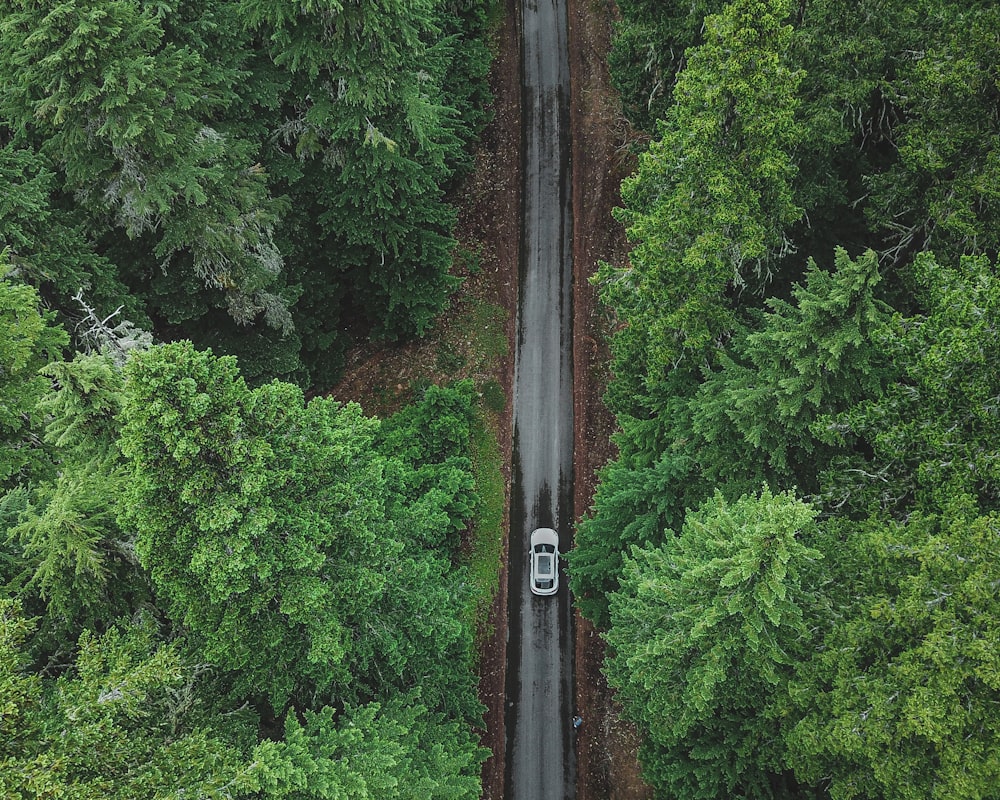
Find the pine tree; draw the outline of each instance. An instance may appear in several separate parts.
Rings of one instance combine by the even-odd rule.
[[[622,183],[624,209],[617,214],[634,244],[626,267],[603,266],[598,274],[603,298],[628,328],[617,335],[643,337],[645,355],[638,365],[620,365],[626,371],[644,367],[650,380],[656,380],[687,351],[700,353],[733,327],[732,309],[726,294],[730,289],[754,291],[766,285],[786,244],[785,229],[802,215],[791,193],[795,167],[788,153],[795,140],[794,115],[799,74],[788,63],[791,28],[783,23],[789,9],[786,0],[739,0],[726,6],[720,14],[706,18],[706,42],[692,51],[674,89],[675,102],[648,150],[640,156],[637,172]]]
[[[56,679],[43,679],[25,670],[28,661],[24,646],[32,625],[21,616],[19,605],[5,599],[0,600],[0,701],[4,709],[0,722],[0,794],[6,797],[49,796],[127,800],[143,797],[194,796],[209,798],[245,797],[251,784],[251,770],[227,742],[212,731],[190,727],[189,710],[179,703],[185,686],[196,679],[195,671],[180,658],[177,647],[156,644],[151,634],[152,624],[115,628],[100,637],[86,632],[77,643],[78,649],[72,668]]]
[[[812,643],[809,625],[819,601],[810,585],[810,575],[821,554],[810,545],[817,511],[788,494],[773,495],[766,487],[759,496],[745,496],[730,504],[719,494],[688,516],[679,537],[651,550],[634,549],[625,569],[621,590],[611,598],[612,625],[605,637],[613,650],[605,669],[629,716],[647,733],[640,753],[645,777],[660,791],[679,798],[781,798],[797,786],[787,769],[775,709],[783,706],[793,668]]]
[[[757,464],[757,476],[815,493],[822,473],[845,442],[841,442],[832,450],[825,446],[824,418],[845,411],[861,401],[879,395],[895,376],[880,342],[890,318],[890,309],[874,296],[881,279],[875,253],[870,251],[853,261],[842,248],[837,250],[835,272],[820,271],[812,261],[804,285],[794,287],[791,303],[774,298],[757,326],[735,341],[720,359],[721,369],[707,376],[692,403],[693,428],[706,444],[699,448],[701,468],[714,483],[729,485],[731,492],[753,480]]]
[[[49,388],[49,381],[38,372],[46,363],[61,358],[61,348],[69,341],[65,331],[55,323],[54,314],[42,310],[37,292],[30,286],[0,277],[0,487],[11,488],[20,481],[46,476],[51,466],[41,441],[41,418],[35,406]],[[9,270],[10,253],[6,250],[0,253],[0,273]]]

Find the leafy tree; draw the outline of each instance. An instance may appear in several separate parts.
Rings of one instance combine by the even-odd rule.
[[[40,439],[41,417],[35,410],[37,403],[49,388],[49,380],[39,374],[40,368],[61,356],[61,348],[69,341],[65,331],[55,323],[54,315],[41,309],[37,292],[30,286],[4,278],[0,280],[0,487],[12,488],[18,481],[45,475],[48,460]],[[0,254],[0,270],[7,270],[9,253],[5,251]]]
[[[840,536],[832,537],[838,617],[814,659],[801,664],[791,693],[799,709],[785,730],[791,765],[802,780],[826,784],[833,798],[931,798],[952,800],[994,797],[1000,767],[995,714],[1000,672],[996,600],[997,520],[993,515],[977,516],[972,498],[958,496],[939,515],[913,514],[903,523],[874,518],[854,528],[839,524]]]
[[[9,798],[43,797],[104,798],[174,797],[186,794],[209,798],[241,797],[248,785],[249,771],[229,745],[209,730],[190,727],[186,710],[178,701],[186,684],[195,678],[193,670],[182,662],[175,647],[154,644],[148,626],[112,629],[102,637],[83,634],[73,669],[55,680],[45,680],[26,671],[24,644],[32,624],[21,616],[17,603],[0,599],[0,702],[5,710],[0,721],[0,793]]]
[[[621,590],[611,598],[612,625],[605,637],[613,650],[605,669],[627,712],[648,733],[640,754],[645,775],[660,792],[682,798],[782,798],[795,790],[797,784],[786,769],[780,722],[773,711],[781,705],[797,661],[807,653],[811,642],[810,623],[820,602],[809,582],[820,553],[809,545],[817,511],[789,494],[773,494],[765,488],[758,496],[745,496],[730,504],[719,493],[686,519],[680,536],[652,550],[635,549],[625,568]]]
[[[94,625],[112,616],[130,611],[129,605],[121,603],[121,592],[128,584],[117,580],[134,560],[129,543],[122,540],[114,523],[114,513],[110,498],[116,485],[104,475],[90,476],[82,472],[63,473],[54,483],[40,488],[24,511],[20,522],[7,532],[20,543],[28,574],[25,590],[37,592],[45,603],[53,623],[63,630],[81,625]]]

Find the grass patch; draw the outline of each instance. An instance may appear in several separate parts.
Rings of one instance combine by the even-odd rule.
[[[491,378],[484,383],[480,389],[483,403],[488,410],[496,414],[502,413],[506,405],[506,396],[500,383],[495,379]]]
[[[493,599],[498,590],[503,548],[503,525],[506,497],[500,445],[486,412],[481,409],[472,430],[471,445],[472,468],[480,498],[480,504],[471,533],[471,551],[467,566],[472,593],[467,611],[469,622],[475,632],[477,645],[493,633],[488,629],[488,618]]]
[[[456,320],[456,331],[459,345],[471,347],[474,352],[474,370],[481,370],[494,364],[507,354],[509,345],[505,329],[505,325],[508,315],[507,310],[501,306],[479,299],[470,301],[468,308]]]
[[[466,364],[466,360],[464,355],[442,346],[438,350],[436,354],[436,365],[439,370],[444,373],[450,375],[458,373]]]

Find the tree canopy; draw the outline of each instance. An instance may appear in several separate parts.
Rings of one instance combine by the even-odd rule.
[[[358,337],[410,337],[424,333],[459,284],[451,273],[455,212],[444,196],[469,165],[471,147],[486,121],[489,18],[494,4],[424,0],[417,2],[183,2],[167,4],[137,0],[44,3],[14,0],[0,4],[0,172],[14,190],[0,213],[0,239],[56,308],[71,318],[76,310],[70,300],[82,287],[106,312],[120,305],[162,339],[187,338],[241,358],[241,368],[257,383],[278,375],[306,386],[329,386],[339,374],[343,351]]]
[[[385,420],[325,397],[353,343],[419,337],[445,308],[461,280],[453,261],[456,212],[448,198],[472,165],[475,143],[489,116],[490,29],[499,7],[493,0],[248,1],[0,0],[0,473],[0,792],[4,797],[141,798],[476,798],[480,793],[482,707],[478,701],[473,626],[478,623],[462,538],[480,511],[470,432],[484,424],[472,382],[430,387]]]
[[[571,559],[571,584],[581,611],[605,630],[608,680],[643,735],[642,766],[657,795],[674,798],[988,798],[996,795],[997,640],[995,635],[997,478],[996,279],[997,10],[994,4],[930,0],[908,3],[816,1],[797,3],[721,1],[712,3],[623,3],[610,65],[629,117],[645,133],[617,215],[633,245],[626,264],[600,267],[596,282],[616,326],[607,403],[618,419],[617,455],[602,471],[593,509],[580,522]]]

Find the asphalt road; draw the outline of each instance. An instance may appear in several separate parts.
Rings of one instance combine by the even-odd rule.
[[[569,549],[572,517],[573,421],[571,345],[571,300],[572,278],[569,162],[567,16],[565,0],[522,0],[522,76],[524,179],[522,207],[524,211],[513,406],[514,445],[508,609],[509,623],[507,699],[506,800],[571,800],[575,795],[575,762],[573,742],[573,639],[571,607],[565,571],[561,569],[559,593],[553,597],[535,597],[528,587],[528,539],[534,527],[554,527],[560,534],[562,551]]]

